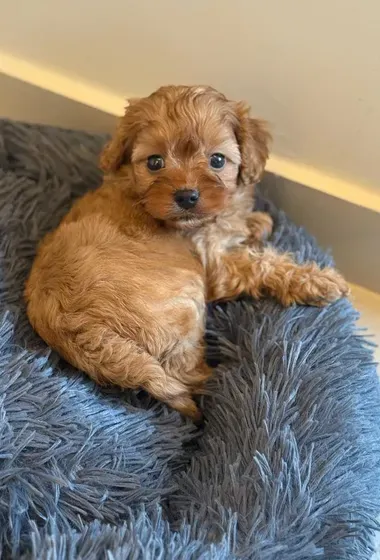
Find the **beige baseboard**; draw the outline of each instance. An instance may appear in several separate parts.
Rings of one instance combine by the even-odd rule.
[[[321,171],[308,168],[296,162],[290,162],[274,156],[270,160],[268,166],[269,172],[264,181],[266,189],[276,204],[284,209],[293,221],[309,230],[323,247],[332,249],[338,266],[351,282],[361,285],[375,292],[380,292],[380,194],[332,177]],[[84,84],[28,63],[4,56],[0,55],[0,116],[23,121],[97,132],[110,132],[115,128],[116,115],[121,114],[125,103],[124,98],[100,90],[93,85]]]
[[[378,347],[374,349],[374,357],[377,364],[380,364],[380,294],[372,292],[360,286],[351,283],[351,299],[355,307],[360,313],[360,317],[358,321],[358,327],[366,329],[366,336],[370,341],[375,343]],[[380,378],[380,368],[378,368],[378,373]]]
[[[114,128],[116,117],[111,114],[26,82],[0,73],[0,118],[8,118],[25,122],[50,125],[67,128],[86,130],[90,132],[112,132]]]

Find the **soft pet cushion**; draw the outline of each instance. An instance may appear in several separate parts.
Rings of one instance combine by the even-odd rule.
[[[375,519],[380,510],[380,406],[378,382],[369,346],[355,331],[355,311],[346,299],[324,309],[297,307],[284,309],[273,301],[241,301],[210,309],[210,357],[219,363],[202,404],[207,422],[200,432],[174,412],[145,394],[100,388],[49,351],[27,323],[22,291],[38,242],[46,232],[56,226],[75,198],[102,181],[95,162],[105,138],[82,133],[1,121],[0,126],[0,544],[4,557],[42,559],[210,559],[247,558],[263,560],[340,559],[370,559]],[[280,249],[293,251],[299,261],[314,259],[324,265],[331,261],[305,232],[291,224],[283,213],[271,208],[276,226],[271,242]]]

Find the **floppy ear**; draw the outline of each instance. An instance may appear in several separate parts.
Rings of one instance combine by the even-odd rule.
[[[250,108],[244,103],[237,103],[235,110],[237,118],[237,123],[236,134],[240,149],[241,157],[240,178],[244,185],[257,183],[262,177],[269,154],[269,144],[271,140],[271,136],[268,129],[268,124],[264,121],[249,117],[249,112]]]
[[[100,154],[99,165],[102,171],[106,173],[111,173],[117,171],[123,163],[127,163],[131,151],[133,136],[134,136],[133,123],[130,118],[130,110],[133,105],[138,102],[138,99],[130,99],[125,109],[125,113],[123,117],[119,118],[115,133],[109,142],[105,146]]]

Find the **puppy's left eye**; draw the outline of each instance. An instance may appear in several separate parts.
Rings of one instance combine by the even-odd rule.
[[[210,167],[211,167],[218,170],[222,169],[225,165],[226,161],[226,159],[224,155],[220,153],[216,153],[212,154],[209,161]]]
[[[163,157],[155,154],[150,156],[147,159],[147,166],[150,171],[157,171],[165,167],[165,163]]]

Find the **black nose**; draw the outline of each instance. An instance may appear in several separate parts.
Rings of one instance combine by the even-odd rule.
[[[199,194],[198,190],[194,189],[183,189],[176,191],[174,195],[174,199],[176,203],[179,207],[183,209],[188,210],[195,207],[197,203],[199,198]]]

